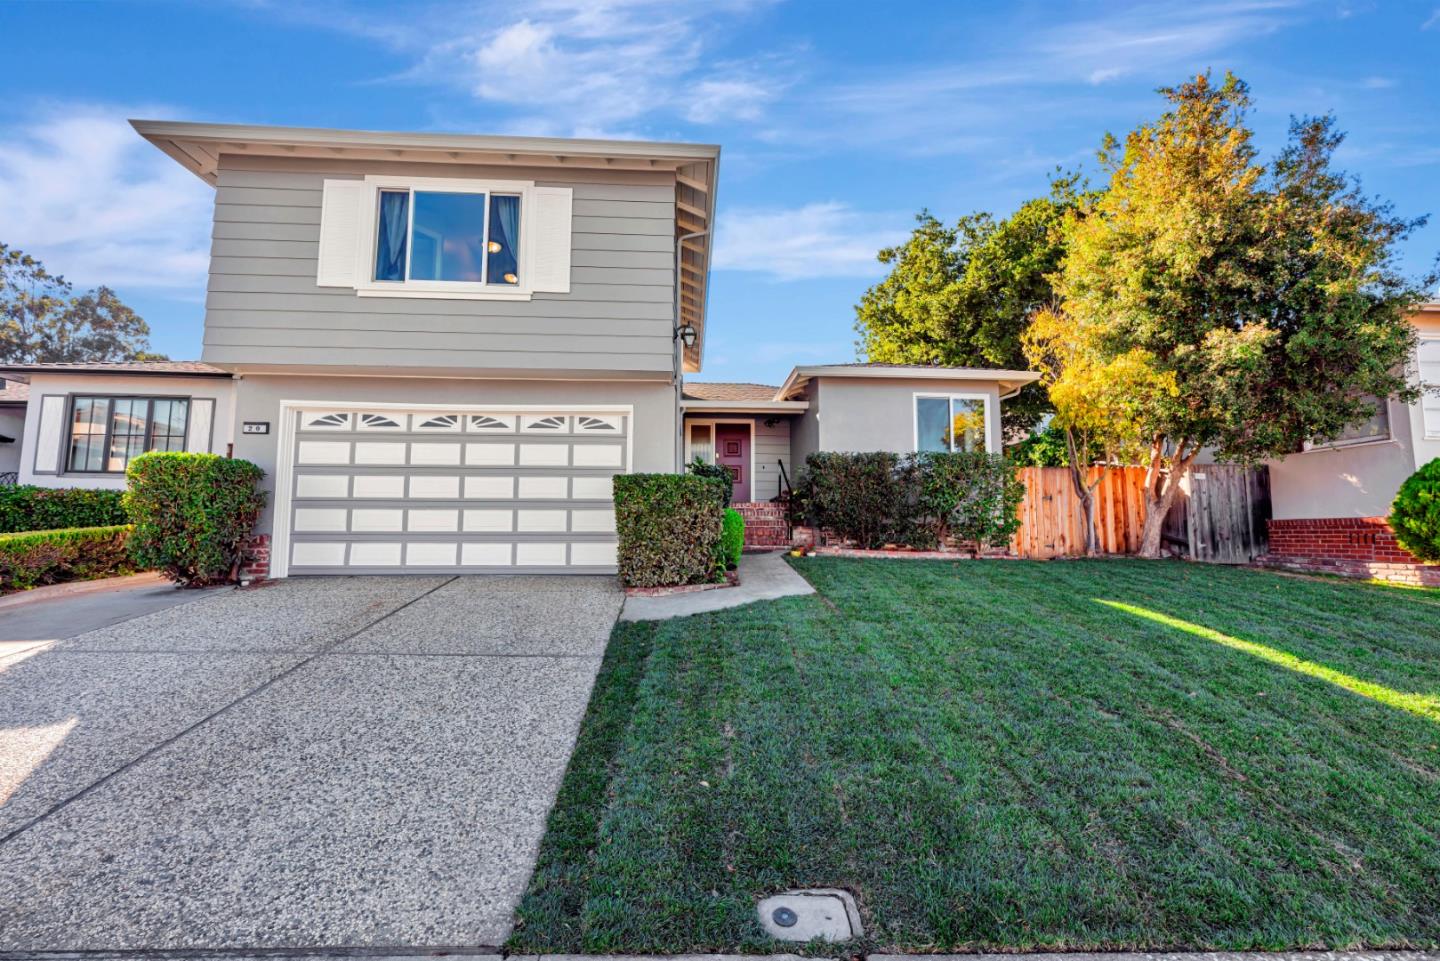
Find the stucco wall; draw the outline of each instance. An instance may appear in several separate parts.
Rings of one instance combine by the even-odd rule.
[[[63,424],[59,435],[60,453],[58,474],[36,474],[34,470],[39,439],[41,405],[45,396],[95,395],[209,398],[216,400],[209,451],[223,454],[232,438],[234,382],[226,378],[142,375],[77,374],[69,373],[32,373],[24,430],[23,454],[20,465],[20,483],[52,487],[72,487],[106,489],[124,489],[125,474],[75,474],[65,472],[65,449],[68,436],[68,422]]]
[[[968,394],[985,396],[987,405],[987,449],[999,453],[1002,447],[999,413],[999,387],[993,382],[963,380],[821,377],[808,384],[812,412],[819,432],[815,441],[817,450],[844,452],[891,451],[904,453],[915,451],[915,398],[917,394]]]
[[[496,405],[523,404],[566,406],[610,404],[634,406],[633,452],[635,472],[669,472],[675,470],[675,398],[672,386],[662,382],[609,382],[419,378],[390,378],[260,375],[251,374],[238,381],[235,421],[235,455],[256,463],[266,472],[265,487],[273,505],[280,427],[281,401],[357,404],[366,403]],[[240,434],[239,424],[248,421],[270,422],[269,435]],[[264,534],[272,531],[271,517],[268,508],[258,530]]]
[[[1390,402],[1391,440],[1348,447],[1315,449],[1270,462],[1273,515],[1275,519],[1295,519],[1386,516],[1400,484],[1422,464],[1440,456],[1440,436],[1427,437],[1420,404],[1406,405]],[[1440,336],[1440,313],[1428,312],[1412,319],[1423,336]]]

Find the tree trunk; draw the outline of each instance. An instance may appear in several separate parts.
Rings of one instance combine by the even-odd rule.
[[[1152,446],[1151,460],[1147,470],[1144,491],[1145,515],[1140,548],[1140,557],[1157,558],[1161,556],[1163,528],[1166,517],[1173,503],[1181,477],[1193,461],[1198,450],[1187,452],[1188,441],[1182,440],[1177,444],[1175,456],[1171,460],[1169,470],[1165,469],[1163,453],[1165,438],[1158,438]]]
[[[1088,485],[1085,475],[1085,465],[1081,464],[1077,452],[1077,445],[1072,430],[1066,429],[1066,438],[1070,474],[1074,490],[1081,503],[1084,515],[1085,554],[1089,557],[1095,557],[1099,554],[1097,533],[1095,529],[1095,506],[1092,486]]]

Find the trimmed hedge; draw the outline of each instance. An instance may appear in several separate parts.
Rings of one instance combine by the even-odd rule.
[[[887,544],[911,544],[924,537],[917,529],[915,504],[918,492],[913,462],[891,452],[849,453],[818,452],[808,456],[794,492],[795,513],[809,525],[824,529],[863,548],[880,548]]]
[[[122,504],[123,491],[79,488],[50,488],[26,485],[0,487],[0,533],[39,531],[124,525],[129,521]]]
[[[212,454],[151,452],[131,460],[127,473],[129,485],[124,502],[136,527],[130,541],[133,558],[144,567],[160,570],[182,586],[197,586],[235,579],[244,557],[244,549],[267,498],[255,487],[265,474],[253,463]]]
[[[675,586],[707,582],[715,579],[717,548],[721,537],[722,509],[717,480],[686,474],[629,474],[614,477],[614,498],[618,539],[618,563],[621,582],[628,587],[652,587]]]
[[[122,524],[109,526],[26,532],[0,535],[0,592],[6,593],[66,581],[95,579],[135,572],[125,544],[131,528]]]
[[[719,542],[722,561],[727,571],[737,568],[743,550],[745,526],[744,517],[737,511],[728,507],[723,511],[721,537]]]
[[[711,478],[718,481],[723,492],[722,506],[726,508],[730,507],[733,497],[734,477],[730,470],[722,465],[707,463],[697,457],[687,467],[687,471],[692,475]]]
[[[794,494],[795,513],[805,523],[869,550],[893,544],[928,549],[952,540],[964,543],[977,553],[988,547],[1005,547],[1019,525],[1018,508],[1024,493],[1016,465],[1000,455],[978,452],[898,454],[889,452],[849,453],[821,452],[808,456]]]
[[[1403,483],[1393,503],[1389,523],[1399,544],[1418,559],[1425,562],[1440,562],[1440,458],[1436,458],[1423,466]]]

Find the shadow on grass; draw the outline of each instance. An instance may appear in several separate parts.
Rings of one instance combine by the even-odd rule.
[[[611,637],[567,771],[552,809],[531,881],[516,914],[516,924],[506,946],[510,953],[584,953],[583,915],[587,896],[589,853],[595,849],[607,803],[615,756],[623,743],[646,672],[657,625],[651,621],[623,625]],[[539,939],[532,942],[527,934],[532,929]]]
[[[1341,672],[1321,664],[1303,659],[1273,647],[1226,634],[1208,627],[1135,605],[1118,601],[1095,598],[1096,603],[1246,653],[1300,674],[1326,681],[1348,691],[1394,708],[1440,722],[1440,697],[1403,692]]]

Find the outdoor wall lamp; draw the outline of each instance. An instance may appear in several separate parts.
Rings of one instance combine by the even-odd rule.
[[[698,335],[695,327],[689,323],[685,323],[677,328],[674,335],[674,339],[680,341],[686,349],[690,349],[694,347]]]

